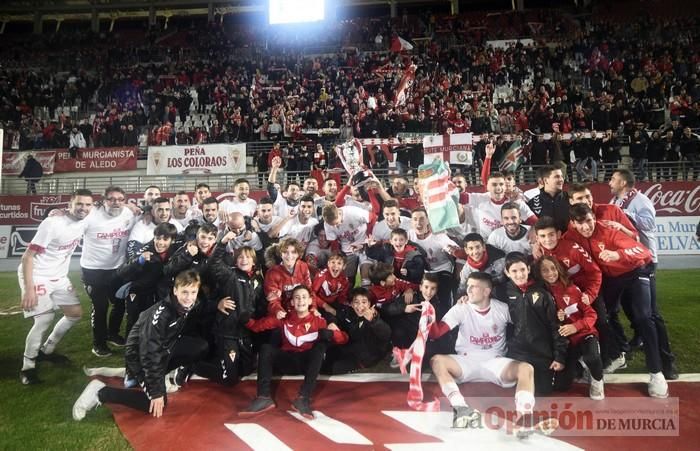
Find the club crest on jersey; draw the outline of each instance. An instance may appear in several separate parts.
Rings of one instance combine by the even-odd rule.
[[[129,294],[130,301],[133,302],[135,299],[136,298],[136,294],[134,293],[130,293],[132,294]]]
[[[605,249],[605,244],[603,243],[599,243],[598,246],[601,251],[604,251]]]
[[[311,326],[311,324],[309,323],[305,323],[304,326],[306,332],[308,332]]]
[[[568,268],[570,265],[570,259],[566,258],[565,258],[561,260],[563,261],[563,262]]]
[[[533,293],[532,297],[533,303],[533,304],[537,302],[539,300],[540,296],[540,294],[538,293]]]
[[[233,361],[234,363],[236,356],[236,352],[234,350],[230,350],[228,355],[232,363]]]
[[[564,295],[563,298],[564,302],[568,305],[569,305],[571,299],[569,295]]]

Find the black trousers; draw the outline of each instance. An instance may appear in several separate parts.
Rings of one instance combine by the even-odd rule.
[[[99,346],[105,346],[108,336],[113,335],[119,335],[121,324],[125,311],[125,301],[116,298],[117,289],[123,284],[117,275],[115,270],[100,270],[81,268],[82,274],[82,281],[86,291],[92,302],[91,323],[93,335],[93,344]],[[109,306],[111,302],[112,308],[108,318]]]
[[[141,312],[146,310],[156,303],[155,293],[134,293],[132,292],[127,295],[125,302],[126,315],[127,315],[125,336],[127,337],[134,324],[135,324]]]
[[[252,340],[246,337],[242,338],[226,337],[216,337],[216,344],[215,357],[210,359],[198,362],[194,366],[194,372],[201,376],[225,385],[233,385],[240,381],[241,378],[250,374],[254,371],[255,365],[255,354]]]
[[[179,338],[173,349],[166,369],[163,374],[165,375],[170,371],[181,366],[190,366],[204,357],[208,350],[208,345],[204,340],[197,338],[184,336]],[[137,389],[131,389],[112,387],[107,386],[101,389],[98,393],[98,398],[101,403],[110,403],[123,405],[149,414],[150,404],[151,400],[145,392],[145,388],[142,383],[143,388]],[[163,394],[165,405],[167,408],[167,394]]]
[[[631,314],[630,320],[642,338],[645,344],[644,348],[647,368],[650,373],[661,372],[662,364],[659,349],[659,336],[652,315],[652,305],[650,281],[648,274],[640,270],[635,270],[617,277],[603,276],[602,292],[604,297],[610,325],[613,332],[614,337],[621,349],[626,342],[626,338],[619,319],[619,313],[621,305]]]
[[[574,346],[569,346],[564,371],[556,373],[555,382],[555,390],[561,391],[568,390],[577,374],[578,361],[581,357],[589,370],[592,377],[596,380],[602,380],[603,376],[603,367],[598,338],[594,335],[590,335]]]
[[[271,382],[273,373],[278,374],[304,374],[304,380],[298,394],[302,397],[310,398],[318,378],[327,346],[327,342],[316,342],[310,350],[299,352],[292,352],[284,351],[280,348],[269,344],[262,345],[259,355],[257,390],[258,396],[271,397]]]
[[[641,274],[648,276],[650,284],[651,312],[651,317],[658,336],[659,350],[663,368],[669,370],[675,361],[675,355],[672,353],[666,325],[664,320],[660,313],[658,308],[656,284],[656,263],[652,262],[641,270]],[[639,334],[631,317],[635,314],[623,304],[623,310],[630,321],[636,337]]]
[[[614,335],[608,320],[608,314],[606,310],[605,302],[601,296],[598,296],[591,305],[597,313],[597,319],[595,325],[595,327],[599,334],[600,355],[602,359],[604,368],[613,360],[619,357],[622,351],[618,342]]]

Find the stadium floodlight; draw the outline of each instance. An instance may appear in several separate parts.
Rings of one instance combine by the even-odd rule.
[[[269,0],[268,11],[269,25],[319,22],[325,20],[325,4],[326,0]]]

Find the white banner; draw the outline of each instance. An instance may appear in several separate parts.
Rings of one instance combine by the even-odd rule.
[[[656,223],[657,227],[656,236],[659,255],[700,255],[700,245],[696,238],[696,229],[700,216],[656,216]]]
[[[10,245],[10,239],[12,231],[12,226],[6,225],[0,225],[0,258],[7,258],[9,253]]]
[[[438,158],[451,164],[465,165],[469,166],[473,164],[473,154],[472,149],[473,141],[471,133],[462,133],[460,134],[432,135],[423,137],[424,157],[424,163],[427,164]]]
[[[246,172],[246,144],[208,144],[206,145],[167,146],[152,146],[148,148],[147,175],[177,175],[202,174],[206,175],[213,174],[240,174]]]

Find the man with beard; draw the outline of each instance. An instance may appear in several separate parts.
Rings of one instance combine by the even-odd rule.
[[[23,364],[20,374],[21,383],[26,385],[39,383],[35,362],[44,360],[57,362],[66,358],[54,353],[55,347],[70,329],[80,320],[82,313],[80,302],[68,277],[70,258],[78,245],[87,225],[85,220],[92,208],[92,193],[87,190],[78,190],[72,196],[67,214],[46,218],[39,226],[35,235],[24,254],[18,270],[19,283],[21,290],[21,304],[25,318],[33,318],[34,324],[26,336]],[[46,342],[42,345],[43,336],[49,329],[54,319],[54,312],[59,306],[64,316],[56,323]]]
[[[201,205],[202,216],[199,220],[200,224],[208,223],[213,225],[218,228],[220,228],[219,203],[215,197],[209,197],[204,199]]]
[[[399,204],[395,199],[390,199],[385,201],[382,209],[383,219],[374,226],[371,236],[373,241],[389,241],[392,231],[400,228],[404,230],[409,230],[411,226],[411,222],[410,218],[400,215]]]
[[[493,231],[489,236],[487,243],[492,246],[501,250],[505,253],[516,252],[520,252],[526,255],[532,254],[532,249],[528,237],[528,233],[531,227],[521,224],[520,210],[517,204],[513,202],[507,202],[501,208],[501,219],[503,226]]]
[[[279,238],[290,237],[297,239],[305,249],[312,238],[314,228],[319,221],[313,216],[314,212],[314,206],[313,197],[307,194],[301,198],[297,214],[288,216],[277,223],[271,230],[271,235],[275,236],[279,236]]]
[[[250,190],[250,184],[246,179],[240,178],[235,181],[233,188],[234,198],[230,200],[227,199],[222,201],[219,206],[220,211],[226,214],[229,214],[235,212],[239,212],[246,216],[250,217],[254,216],[258,204],[253,199],[249,198]]]
[[[287,217],[290,211],[296,214],[297,209],[301,192],[299,185],[292,182],[288,183],[283,193],[280,193],[276,185],[276,181],[277,173],[282,163],[279,157],[272,158],[272,168],[268,180],[268,193],[273,202],[273,207],[275,215],[282,217]]]
[[[324,181],[323,188],[324,196],[320,197],[315,200],[315,207],[316,217],[319,218],[321,217],[323,207],[327,204],[335,204],[336,199],[338,192],[338,184],[336,180],[332,178],[328,178]]]
[[[82,280],[93,305],[91,320],[93,336],[93,354],[99,357],[111,356],[111,351],[107,345],[108,342],[116,347],[124,347],[125,341],[119,333],[125,308],[124,302],[116,298],[116,291],[122,284],[117,275],[117,270],[125,261],[128,238],[137,218],[130,209],[125,207],[126,199],[124,191],[120,187],[113,186],[106,188],[102,206],[93,210],[86,220],[86,226],[80,263],[82,274]],[[108,326],[107,317],[110,302],[112,306]]]
[[[178,222],[182,229],[185,229],[193,221],[198,221],[199,217],[201,217],[201,211],[198,209],[193,209],[191,205],[190,198],[187,192],[183,191],[179,191],[173,199],[173,207],[172,216],[173,222]]]
[[[137,222],[132,229],[128,239],[127,248],[127,258],[131,259],[138,255],[143,246],[154,238],[154,229],[159,225],[165,223],[169,223],[175,226],[177,233],[185,231],[180,222],[173,220],[171,215],[172,211],[171,203],[168,199],[161,197],[157,197],[152,203],[150,211],[150,219],[147,223],[145,218]]]

